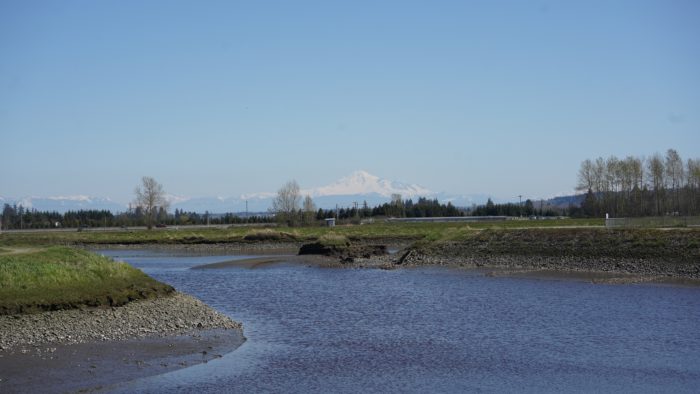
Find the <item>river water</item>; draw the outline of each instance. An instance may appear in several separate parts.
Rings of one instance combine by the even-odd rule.
[[[117,386],[114,391],[173,392],[523,392],[696,392],[700,389],[700,288],[662,285],[595,285],[579,281],[486,277],[475,271],[435,268],[386,270],[364,269],[329,269],[290,264],[279,264],[256,269],[240,268],[189,270],[193,266],[247,256],[185,256],[153,251],[101,251],[102,253],[130,263],[150,275],[200,299],[243,324],[247,342],[237,350],[215,361]]]

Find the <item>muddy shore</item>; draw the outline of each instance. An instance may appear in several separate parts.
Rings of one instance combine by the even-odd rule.
[[[542,256],[502,255],[482,256],[444,248],[439,254],[434,252],[428,253],[420,251],[413,251],[404,259],[403,266],[422,266],[429,265],[500,269],[523,271],[549,271],[574,272],[603,273],[657,277],[700,279],[700,263],[684,262],[674,262],[661,259],[628,258],[612,257],[599,257],[595,258],[578,256]]]
[[[383,245],[393,253],[366,258],[360,257],[349,258],[341,253],[336,256],[295,256],[303,244],[298,242],[261,241],[253,243],[199,244],[177,245],[125,245],[116,247],[128,249],[148,248],[193,253],[225,252],[256,255],[278,255],[280,258],[267,258],[262,260],[238,261],[219,263],[206,268],[223,268],[227,266],[245,266],[256,267],[286,261],[326,267],[369,268],[393,269],[402,267],[441,266],[516,272],[524,271],[569,273],[573,275],[587,274],[602,274],[606,277],[620,276],[622,282],[637,281],[647,281],[651,278],[667,278],[673,280],[700,280],[700,231],[691,229],[647,230],[628,230],[578,229],[540,229],[472,231],[459,240],[441,240],[432,242],[385,239],[353,239],[351,243],[357,247]]]
[[[455,265],[477,267],[493,267],[524,270],[534,270],[588,272],[597,272],[693,279],[700,279],[700,231],[680,229],[666,230],[617,230],[613,231],[582,229],[561,229],[557,230],[534,230],[482,231],[462,240],[436,242],[412,248],[402,256],[401,264],[412,265]]]
[[[0,392],[58,392],[94,389],[121,382],[157,374],[207,361],[232,351],[245,341],[240,324],[217,312],[191,296],[178,293],[167,297],[137,301],[118,307],[77,309],[22,315],[0,315]]]

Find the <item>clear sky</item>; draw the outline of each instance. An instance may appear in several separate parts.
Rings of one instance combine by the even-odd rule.
[[[129,201],[142,175],[154,176],[169,193],[187,196],[227,196],[273,190],[292,177],[304,187],[320,186],[360,168],[387,179],[421,184],[429,189],[454,193],[486,193],[503,199],[520,194],[534,199],[573,190],[580,161],[599,156],[648,155],[675,147],[683,158],[700,157],[700,2],[696,1],[346,1],[1,1],[0,6],[0,196],[20,197],[83,194]]]

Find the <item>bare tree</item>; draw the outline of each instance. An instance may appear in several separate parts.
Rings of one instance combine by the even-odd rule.
[[[700,159],[687,159],[687,185],[686,189],[688,194],[686,198],[688,206],[688,210],[691,212],[697,212],[697,210],[700,206]]]
[[[605,161],[602,157],[598,157],[595,162],[593,169],[593,176],[595,187],[594,191],[597,193],[601,193],[606,191],[605,184],[605,172],[606,168]]]
[[[306,195],[304,199],[303,205],[304,219],[304,224],[309,224],[313,222],[315,214],[316,207],[312,199],[309,195]]]
[[[141,209],[145,216],[147,228],[152,229],[154,219],[160,208],[164,211],[166,211],[168,207],[168,203],[165,197],[165,193],[161,184],[151,177],[144,176],[142,179],[142,184],[136,187],[135,192],[136,196],[135,205]]]
[[[654,198],[656,211],[656,215],[660,215],[662,210],[662,200],[664,189],[664,165],[663,160],[659,154],[657,153],[650,158],[648,162],[648,167],[650,179],[650,185],[654,192]]]
[[[288,182],[278,190],[277,195],[272,202],[272,211],[279,222],[286,223],[291,226],[297,222],[297,211],[299,211],[300,199],[301,201],[299,184],[294,180]]]
[[[593,190],[595,185],[594,166],[590,159],[587,159],[581,163],[578,175],[578,182],[576,190],[585,192],[589,190]]]
[[[665,168],[668,185],[673,195],[673,199],[672,203],[673,207],[673,211],[678,213],[680,210],[680,189],[682,185],[684,177],[684,167],[683,162],[676,150],[672,149],[668,149],[665,160]]]
[[[642,195],[644,187],[644,180],[643,159],[632,156],[628,156],[626,160],[628,169],[631,179],[630,197],[632,206],[632,212],[640,216],[644,211],[644,200]]]
[[[667,214],[671,212],[684,215],[695,215],[700,207],[700,160],[689,159],[686,164],[675,149],[669,149],[664,157],[658,153],[648,158],[631,156],[621,159],[611,156],[606,159],[586,160],[581,163],[576,188],[580,191],[592,190],[593,193],[587,193],[586,198],[587,207],[584,211],[589,215],[593,212],[608,212],[615,215],[638,216]]]
[[[606,188],[605,199],[607,204],[613,215],[617,215],[620,210],[618,205],[619,199],[619,194],[621,183],[621,179],[620,162],[618,158],[614,156],[610,156],[605,163],[606,166],[605,171]]]

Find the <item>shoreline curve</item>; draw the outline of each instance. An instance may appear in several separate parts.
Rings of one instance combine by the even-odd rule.
[[[0,315],[0,392],[57,392],[94,390],[144,377],[156,375],[212,360],[236,349],[245,342],[241,324],[218,312],[194,297],[179,292],[169,296],[137,301],[119,307],[74,309],[22,315]]]

